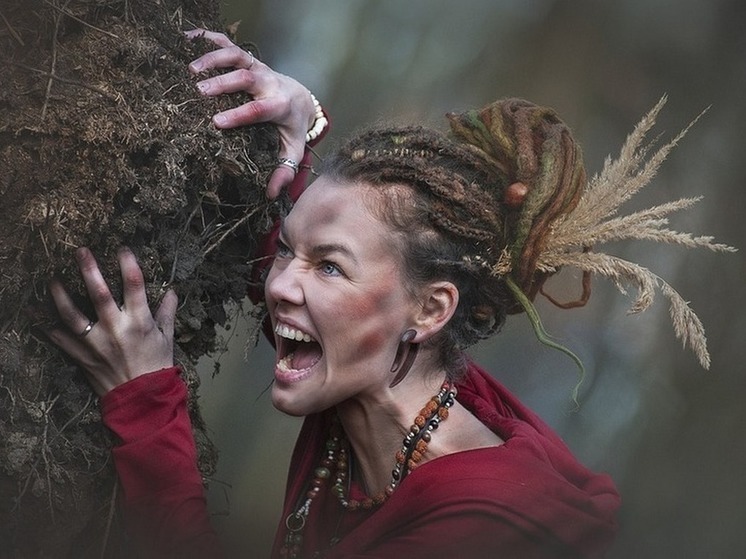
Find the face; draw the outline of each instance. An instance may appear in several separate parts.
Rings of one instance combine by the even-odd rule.
[[[266,283],[266,298],[275,333],[277,360],[272,395],[274,406],[291,415],[305,415],[323,410],[349,399],[373,399],[389,386],[390,371],[402,333],[410,327],[418,305],[402,283],[398,258],[392,247],[393,235],[387,226],[372,216],[366,204],[366,196],[374,195],[367,186],[337,183],[321,176],[305,191],[283,223],[276,255]]]

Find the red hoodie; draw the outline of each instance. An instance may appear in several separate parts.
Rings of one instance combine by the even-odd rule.
[[[577,462],[563,442],[546,424],[478,366],[470,364],[467,376],[459,384],[458,400],[505,441],[505,445],[450,454],[425,463],[412,472],[380,509],[344,513],[335,496],[325,491],[315,498],[303,533],[304,557],[312,557],[314,551],[327,550],[324,558],[458,558],[471,559],[505,557],[527,558],[542,557],[598,557],[609,546],[616,530],[615,513],[619,505],[619,497],[609,476],[594,474]],[[284,511],[277,534],[273,556],[278,558],[285,534],[284,519],[293,511],[320,461],[327,435],[328,413],[307,417],[298,440],[291,464]],[[352,498],[363,498],[361,488],[352,484]],[[335,534],[343,538],[329,550],[329,542]]]

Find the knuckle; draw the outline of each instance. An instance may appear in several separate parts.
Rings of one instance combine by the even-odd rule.
[[[240,68],[235,71],[237,81],[244,87],[248,86],[252,84],[254,80],[252,74],[249,70],[244,68]]]
[[[89,296],[94,305],[104,303],[110,299],[111,295],[107,287],[105,286],[96,286],[89,289]]]

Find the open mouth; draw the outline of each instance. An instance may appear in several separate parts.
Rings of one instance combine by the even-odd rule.
[[[276,367],[281,371],[286,372],[297,372],[306,371],[313,367],[321,358],[323,352],[319,343],[312,337],[308,334],[282,323],[277,323],[274,330],[278,337],[277,352],[279,359]]]

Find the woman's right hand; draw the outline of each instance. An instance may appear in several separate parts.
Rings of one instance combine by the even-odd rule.
[[[252,100],[238,107],[218,113],[213,116],[213,123],[218,128],[224,129],[264,122],[271,122],[277,126],[280,137],[279,157],[298,162],[302,161],[305,153],[306,133],[314,124],[316,109],[310,92],[301,84],[292,78],[275,71],[235,44],[223,34],[202,29],[195,29],[185,33],[190,40],[202,37],[220,47],[191,62],[189,68],[192,73],[199,74],[208,70],[234,68],[229,72],[199,81],[196,86],[203,95],[210,96],[243,91],[251,95]],[[270,198],[275,198],[283,188],[292,182],[297,171],[286,165],[278,165],[268,182],[267,193]]]
[[[92,253],[86,248],[80,248],[75,252],[79,268],[98,319],[95,323],[78,308],[62,284],[57,279],[50,282],[50,291],[60,316],[67,328],[54,328],[47,332],[48,337],[82,366],[87,373],[95,392],[101,397],[117,386],[144,374],[173,366],[173,337],[177,298],[171,289],[165,295],[154,317],[151,313],[147,301],[143,275],[134,255],[128,248],[120,250],[118,257],[123,283],[123,301],[121,308],[115,301]]]

